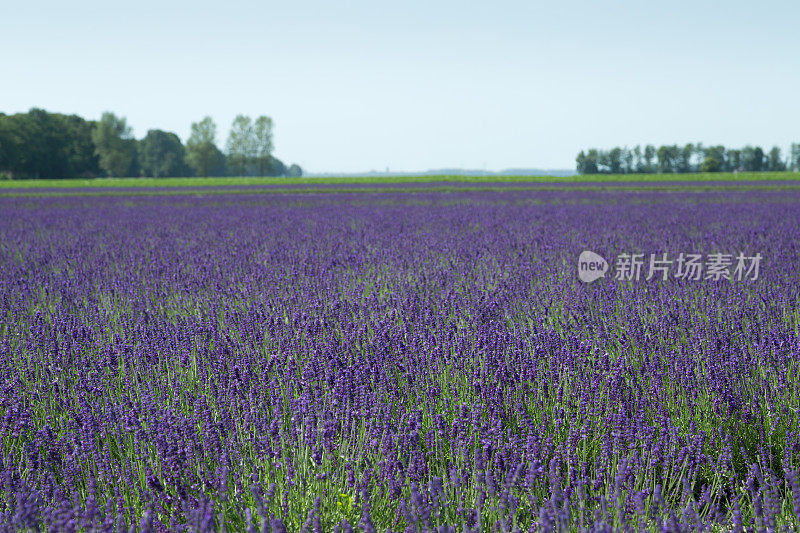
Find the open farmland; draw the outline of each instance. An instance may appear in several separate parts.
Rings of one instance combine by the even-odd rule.
[[[7,189],[0,191],[0,520],[4,529],[67,531],[433,531],[790,530],[800,525],[800,273],[800,187],[796,181],[645,184],[493,183],[409,182],[328,183],[307,186],[265,182],[261,188],[213,189],[120,189]],[[587,285],[577,279],[578,255],[590,249],[610,260],[621,254],[740,253],[763,256],[757,279],[645,279],[626,281],[607,276]]]

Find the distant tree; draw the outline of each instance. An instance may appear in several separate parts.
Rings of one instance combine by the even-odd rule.
[[[764,164],[764,150],[757,146],[753,147],[748,145],[741,150],[741,161],[745,171],[757,172],[763,170]]]
[[[609,151],[607,159],[608,161],[608,169],[611,174],[618,174],[622,173],[622,148],[616,147]]]
[[[704,172],[721,172],[729,169],[729,163],[726,157],[726,150],[724,146],[720,145],[712,146],[704,148],[704,153],[705,157],[703,163],[707,167],[716,168],[716,170],[700,170]],[[713,160],[717,162],[715,166]],[[705,161],[709,161],[708,165]]]
[[[303,175],[303,171],[301,167],[300,166],[296,164],[292,164],[287,170],[286,175],[289,177],[300,177]]]
[[[702,149],[703,160],[700,166],[700,172],[720,172],[726,170],[726,157],[724,146],[709,146]]]
[[[790,150],[789,166],[794,172],[800,171],[800,143],[792,143]]]
[[[657,149],[651,145],[645,146],[643,151],[637,144],[633,149],[616,147],[610,150],[595,150],[581,151],[576,158],[577,169],[580,174],[613,173],[657,173],[722,172],[742,170],[755,172],[762,171],[784,171],[788,168],[800,170],[800,144],[792,144],[789,157],[785,160],[778,147],[773,147],[766,155],[760,147],[746,146],[740,150],[728,149],[721,145],[705,146],[701,143],[682,145],[662,145]]]
[[[273,150],[273,122],[271,118],[266,116],[259,116],[255,121],[253,126],[254,136],[254,156],[257,167],[258,175],[263,177],[268,171],[270,164],[271,154]]]
[[[645,146],[643,154],[644,166],[643,172],[648,173],[654,172],[653,162],[656,155],[656,151],[655,147],[651,145]]]
[[[145,174],[156,178],[167,176],[178,176],[183,174],[183,162],[185,158],[185,149],[177,135],[173,133],[155,129],[151,129],[140,143],[140,149],[139,158],[141,167]]]
[[[219,165],[219,151],[215,144],[216,136],[216,125],[211,117],[207,116],[202,120],[191,124],[191,133],[186,146],[186,162],[197,171],[197,173],[203,177],[208,177],[214,165]]]
[[[598,165],[599,155],[597,149],[590,149],[586,155],[585,155],[583,164],[584,168],[584,174],[596,174],[599,172]]]
[[[15,177],[52,178],[92,177],[98,175],[99,169],[92,136],[93,123],[74,115],[67,115],[52,113],[34,108],[28,112],[11,115],[0,114],[0,171]]]
[[[64,161],[60,156],[60,133],[56,117],[42,109],[32,108],[27,114],[20,117],[23,123],[21,130],[24,139],[23,152],[25,153],[28,173],[36,178],[43,177],[62,177],[66,172]]]
[[[584,151],[580,151],[576,158],[576,171],[580,174],[589,174],[586,170],[586,155]]]
[[[0,121],[0,169],[15,177],[32,177],[36,178],[41,176],[42,169],[48,162],[37,157],[41,140],[37,134],[31,114],[36,110],[32,109],[28,114],[17,114],[8,116],[4,115]]]
[[[627,174],[635,172],[634,153],[626,146],[622,151],[622,173]]]
[[[695,149],[693,144],[687,143],[681,150],[677,162],[676,168],[677,172],[682,173],[687,173],[692,172],[693,168],[692,161],[694,154]]]
[[[642,173],[645,171],[645,167],[641,148],[638,144],[632,151],[633,159],[633,168],[635,173]]]
[[[271,159],[272,165],[272,169],[275,176],[287,176],[288,172],[288,168],[280,159],[273,157]]]
[[[209,176],[215,177],[219,177],[231,175],[231,171],[227,165],[227,159],[224,153],[214,145],[211,157],[211,164],[209,168]]]
[[[13,176],[13,168],[16,159],[15,146],[9,126],[9,122],[5,113],[0,113],[0,173],[4,176]]]
[[[694,148],[693,161],[694,159],[693,167],[696,171],[701,172],[700,167],[705,159],[705,148],[702,143],[699,142],[695,144]]]
[[[783,160],[780,149],[776,146],[770,150],[767,156],[766,170],[775,172],[776,171],[785,171],[787,167],[785,162]]]
[[[248,165],[254,157],[256,148],[255,133],[250,117],[241,114],[236,116],[232,124],[227,141],[226,147],[229,164],[236,174],[242,176],[246,174]]]
[[[110,176],[119,177],[127,175],[134,160],[135,146],[130,127],[127,125],[124,117],[118,117],[110,112],[104,112],[99,122],[96,123],[92,132],[92,137],[95,147],[95,154],[99,157],[99,167]]]
[[[672,173],[676,171],[678,154],[679,154],[679,150],[677,146],[662,146],[657,150],[658,168],[659,173]]]
[[[36,178],[64,178],[67,172],[67,167],[64,149],[67,142],[63,124],[59,119],[59,115],[49,113],[42,109],[32,108],[25,114],[15,114],[5,119],[7,140],[7,149],[14,159],[11,163],[12,171],[21,176]]]
[[[610,173],[610,167],[609,152],[604,150],[598,150],[597,155],[597,159],[598,173],[605,174]]]
[[[92,138],[92,132],[95,126],[94,122],[87,121],[76,115],[56,115],[60,123],[63,134],[62,154],[64,158],[65,172],[63,177],[74,178],[90,178],[95,177],[100,173],[99,161],[94,149],[94,144]]]
[[[754,171],[761,171],[764,169],[765,159],[764,152],[761,147],[756,146],[754,150],[754,156],[753,161],[754,167]]]
[[[712,154],[708,154],[710,155],[706,155],[705,159],[700,166],[700,172],[720,172],[722,165],[720,161]]]
[[[755,159],[754,152],[754,148],[748,145],[741,149],[740,154],[740,160],[743,171],[752,171],[755,165],[754,160]]]
[[[742,167],[741,156],[741,150],[729,149],[727,151],[728,169],[732,171],[738,171]]]

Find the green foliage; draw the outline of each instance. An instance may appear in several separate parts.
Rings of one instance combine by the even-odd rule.
[[[707,155],[700,167],[701,172],[719,172],[721,168],[721,163],[717,158],[712,155]]]
[[[271,118],[266,116],[260,116],[254,121],[255,152],[254,154],[259,176],[265,176],[270,165],[272,157],[271,155],[273,148],[273,122]],[[302,175],[302,171],[296,176]],[[292,174],[286,174],[292,177]]]
[[[677,145],[665,145],[657,148],[649,144],[642,149],[639,145],[632,149],[616,147],[608,151],[592,149],[587,152],[581,151],[576,158],[578,174],[628,174],[657,173],[662,174],[708,172],[781,172],[790,169],[795,171],[800,170],[800,145],[793,144],[788,162],[784,160],[779,147],[773,147],[767,155],[762,148],[749,146],[739,149],[727,149],[721,145],[705,147],[700,143],[696,144],[688,143],[681,148]]]
[[[229,154],[227,158],[216,145],[216,125],[210,116],[192,125],[192,132],[185,147],[175,133],[153,129],[140,141],[135,140],[125,119],[110,112],[104,113],[100,121],[87,121],[76,115],[64,115],[33,108],[29,112],[12,115],[0,114],[0,175],[2,180],[79,178],[88,179],[103,175],[114,178],[125,176],[172,177],[197,175],[219,177],[228,175],[229,168],[239,175],[286,176],[300,177],[303,169],[296,165],[289,168],[273,155],[273,120],[267,116],[260,116],[254,121],[243,115],[236,116],[227,147]]]
[[[768,170],[773,171],[784,171],[787,169],[787,165],[782,158],[781,152],[778,147],[773,147],[767,156],[767,164]]]
[[[717,186],[715,182],[742,181],[764,183],[753,185],[760,188],[769,187],[788,187],[793,185],[787,182],[800,181],[800,174],[788,172],[756,173],[713,173],[656,175],[638,174],[616,175],[588,175],[563,177],[549,176],[467,176],[445,175],[358,177],[295,177],[291,178],[273,177],[217,177],[210,179],[195,177],[174,177],[158,179],[139,178],[76,180],[20,180],[0,184],[0,189],[15,189],[26,190],[44,188],[66,189],[77,188],[90,188],[103,189],[149,187],[174,187],[187,188],[205,186],[269,185],[338,185],[444,183],[460,183],[473,184],[484,188],[493,184],[551,184],[554,188],[564,184],[576,189],[576,183],[582,183],[600,190],[595,184],[606,182],[620,182],[629,188],[653,187],[652,182],[669,182],[673,187],[683,187],[685,182],[707,184],[701,186],[706,188]]]
[[[28,113],[11,115],[0,114],[0,172],[15,178],[55,178],[96,177],[99,172],[98,161],[94,153],[94,145],[91,138],[92,124],[77,116],[49,113],[40,109],[33,108]]]
[[[659,172],[664,173],[676,172],[678,167],[678,163],[681,153],[680,149],[676,146],[661,146],[657,151],[657,155],[659,168]]]
[[[157,178],[167,176],[180,176],[184,174],[185,149],[178,136],[173,133],[160,130],[149,130],[139,147],[141,167],[145,175]]]
[[[247,116],[239,114],[235,118],[231,127],[226,145],[228,156],[228,160],[231,167],[237,175],[242,176],[246,174],[248,164],[253,160],[256,150],[255,133],[251,119]]]
[[[298,165],[297,164],[293,164],[288,168],[287,173],[286,172],[287,177],[301,177],[303,174],[302,168]]]
[[[793,143],[791,146],[789,160],[789,166],[791,170],[795,172],[800,171],[800,143]]]
[[[237,115],[232,124],[226,146],[228,165],[234,173],[240,176],[252,175],[254,173],[259,176],[269,176],[286,175],[288,171],[283,163],[270,155],[273,149],[272,118],[265,116],[259,116],[254,122],[246,115]]]
[[[195,169],[200,176],[204,177],[208,177],[213,168],[219,164],[219,151],[215,144],[216,140],[216,125],[210,116],[207,116],[199,122],[192,123],[191,128],[191,134],[186,145],[186,162]]]
[[[585,153],[582,150],[577,157],[577,171],[581,174],[598,174],[598,160],[599,156],[597,150],[592,149]]]
[[[133,138],[131,130],[124,117],[118,117],[110,112],[104,112],[99,122],[95,124],[92,134],[92,139],[95,146],[95,153],[98,157],[100,168],[110,176],[115,177],[130,175],[136,152],[136,142]]]

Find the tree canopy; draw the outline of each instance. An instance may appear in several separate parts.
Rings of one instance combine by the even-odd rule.
[[[302,169],[297,165],[287,166],[272,155],[273,145],[273,119],[261,115],[254,121],[244,115],[239,115],[232,128],[225,155],[216,145],[217,128],[212,118],[207,117],[191,125],[191,134],[185,146],[175,133],[151,128],[141,140],[135,139],[126,119],[106,111],[98,121],[88,121],[76,115],[66,115],[33,108],[27,112],[8,115],[0,112],[0,178],[90,178],[102,176],[124,176],[173,177],[197,175],[201,176],[250,175],[275,176],[302,175]]]
[[[0,114],[0,172],[14,177],[55,178],[65,177],[84,178],[98,176],[100,169],[92,136],[94,123],[85,120],[78,116],[50,113],[33,107],[28,113],[11,115]]]
[[[617,147],[608,150],[590,149],[579,153],[576,159],[578,173],[583,174],[675,173],[708,172],[744,172],[800,170],[800,145],[793,144],[789,158],[785,161],[779,148],[774,146],[767,154],[761,147],[746,146],[740,149],[726,149],[723,145],[709,146],[689,143],[683,146],[675,145],[664,145],[657,148],[648,144],[642,149],[638,144],[635,148]]]
[[[187,142],[186,149],[186,157],[188,164],[194,168],[202,177],[208,177],[216,155],[216,125],[211,117],[207,116],[200,121],[191,124],[191,134]]]
[[[164,176],[180,176],[185,174],[185,148],[176,134],[159,130],[149,130],[146,136],[139,144],[141,167],[145,174],[156,178]]]
[[[131,171],[136,153],[136,145],[131,130],[124,117],[118,117],[110,112],[104,112],[99,122],[95,123],[92,133],[92,140],[95,146],[95,153],[98,157],[100,168],[110,176],[119,177],[131,175]]]

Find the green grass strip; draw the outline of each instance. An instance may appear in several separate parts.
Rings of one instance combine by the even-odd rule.
[[[23,191],[0,191],[0,198],[95,197],[138,197],[161,196],[197,196],[202,197],[216,195],[300,195],[339,194],[390,194],[394,193],[409,194],[474,192],[591,192],[703,192],[736,191],[800,191],[800,184],[725,184],[641,185],[540,186],[457,186],[399,187],[344,187],[262,188],[203,189],[123,190],[83,190],[43,191],[34,189]]]
[[[80,188],[191,187],[234,186],[251,185],[313,185],[388,184],[454,182],[463,183],[555,183],[651,182],[778,181],[800,180],[800,172],[752,172],[748,173],[643,174],[609,175],[580,175],[564,177],[550,176],[470,176],[448,175],[343,177],[327,177],[323,178],[307,177],[294,178],[274,177],[241,177],[187,178],[178,177],[166,178],[118,178],[72,179],[6,180],[0,182],[0,189]]]

